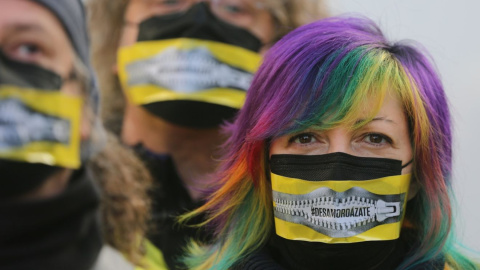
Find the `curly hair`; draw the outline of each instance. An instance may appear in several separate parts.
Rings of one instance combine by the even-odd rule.
[[[102,224],[104,227],[104,237],[107,243],[121,252],[134,264],[139,265],[142,258],[145,253],[142,243],[149,228],[150,199],[147,194],[153,184],[150,175],[147,170],[131,149],[127,148],[120,143],[114,134],[108,133],[106,146],[101,152],[91,159],[88,165],[92,170],[100,186],[102,194],[101,207]]]
[[[153,182],[147,169],[132,150],[122,145],[114,135],[107,131],[105,145],[97,154],[97,149],[90,151],[93,155],[87,164],[94,174],[96,182],[100,187],[102,195],[101,202],[101,213],[105,239],[108,244],[125,254],[131,262],[139,265],[144,253],[142,249],[142,241],[149,228],[150,200],[148,194]],[[89,70],[76,55],[73,69],[74,77],[80,88],[84,90],[82,94],[87,95],[91,86]],[[97,116],[93,113],[89,98],[84,98],[86,101],[84,115],[92,125],[101,123]],[[104,134],[93,134],[89,135],[96,138]]]

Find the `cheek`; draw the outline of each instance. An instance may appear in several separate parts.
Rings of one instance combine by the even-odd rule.
[[[82,141],[86,140],[90,138],[91,130],[91,124],[94,116],[92,115],[91,108],[89,108],[85,104],[81,113],[80,132],[80,136]],[[84,101],[85,99],[84,93],[79,84],[71,82],[67,82],[62,86],[61,92],[69,96],[78,97],[82,97]]]
[[[138,24],[150,17],[154,15],[152,9],[149,9],[147,1],[135,0],[131,0],[127,6],[124,16],[124,20],[126,23],[123,27],[121,36],[119,44],[119,47],[123,47],[135,44],[137,40],[138,34]]]
[[[64,82],[61,89],[60,88],[60,92],[68,96],[79,97],[85,98],[84,97],[84,92],[81,87],[80,84],[71,80],[67,80],[69,81],[64,81]]]
[[[71,47],[66,44],[62,42],[58,42],[57,45],[58,49],[56,52],[41,59],[36,63],[43,67],[54,72],[63,78],[68,78],[72,71],[74,64],[74,57],[75,53]]]
[[[257,17],[253,22],[247,29],[257,37],[264,44],[266,44],[271,43],[274,37],[274,21],[272,17],[268,12],[264,11],[257,15]]]
[[[85,141],[89,139],[91,134],[92,126],[92,120],[90,116],[89,118],[90,113],[89,112],[88,113],[89,109],[84,107],[82,113],[82,117],[80,131],[80,137],[82,141]]]
[[[151,1],[139,0],[130,0],[127,6],[125,11],[124,16],[125,21],[133,23],[139,23],[147,18],[151,16],[155,13],[155,9],[151,7]]]
[[[269,45],[265,45],[260,49],[259,54],[262,56],[264,56],[268,50],[269,50],[271,46]]]
[[[287,153],[288,139],[289,138],[281,137],[276,139],[275,139],[271,142],[269,151],[269,155],[282,154],[283,154]]]
[[[402,170],[402,174],[412,173],[413,167],[413,165],[414,153],[412,144],[408,134],[408,132],[405,133],[402,140],[402,145],[400,149],[402,164],[404,165],[410,162],[412,162]]]

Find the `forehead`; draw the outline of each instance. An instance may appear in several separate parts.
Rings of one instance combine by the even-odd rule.
[[[40,31],[46,33],[56,33],[56,35],[62,35],[67,38],[66,34],[59,20],[47,9],[41,5],[29,0],[0,0],[0,34],[4,34],[10,31]]]
[[[329,109],[323,110],[314,109],[309,112],[316,115],[304,115],[300,119],[295,119],[291,126],[286,130],[281,132],[282,135],[310,128],[319,129],[329,129],[341,126],[353,130],[360,128],[376,119],[378,119],[404,126],[408,125],[404,101],[396,90],[387,87],[367,94],[353,96],[351,100],[340,99],[332,106]],[[322,103],[321,107],[325,107],[325,103]]]
[[[154,15],[172,13],[184,10],[186,8],[198,2],[208,2],[219,5],[240,5],[244,7],[248,7],[253,9],[264,10],[274,7],[279,5],[274,1],[284,2],[280,0],[208,0],[201,1],[197,0],[178,0],[174,1],[162,0],[130,0],[128,3],[128,8],[125,17],[132,19],[146,19],[143,17],[146,17]]]
[[[399,96],[396,92],[391,89],[386,88],[384,96],[380,97],[374,95],[370,96],[370,100],[363,100],[358,106],[360,107],[359,112],[359,118],[364,119],[375,117],[386,117],[390,119],[401,120],[405,119],[405,112],[403,104]]]

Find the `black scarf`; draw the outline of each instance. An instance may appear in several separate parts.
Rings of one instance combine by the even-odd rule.
[[[65,191],[61,194],[49,199],[31,201],[5,202],[0,202],[0,269],[6,270],[11,269],[19,270],[28,269],[43,269],[54,270],[58,269],[81,270],[90,269],[95,262],[102,246],[102,238],[98,215],[99,195],[93,184],[91,176],[85,169],[75,173]]]
[[[400,238],[394,241],[394,245],[385,245],[386,248],[380,252],[373,252],[367,244],[362,251],[353,253],[343,245],[330,245],[329,247],[315,246],[310,243],[298,241],[298,246],[295,247],[283,245],[280,237],[273,235],[272,238],[262,250],[255,252],[234,266],[232,270],[300,270],[319,269],[326,270],[330,269],[337,270],[395,270],[418,243],[415,230],[411,229],[404,229]],[[445,263],[444,255],[440,255],[436,258],[418,265],[411,269],[420,270],[433,270],[444,269]]]
[[[189,240],[193,238],[198,241],[206,243],[210,241],[211,237],[211,233],[203,228],[196,228],[191,226],[178,224],[175,217],[199,207],[203,202],[196,203],[191,199],[178,174],[174,163],[171,157],[165,154],[161,154],[155,153],[147,149],[143,145],[139,144],[134,147],[134,149],[151,173],[154,180],[155,187],[150,193],[153,203],[151,216],[154,229],[150,231],[148,238],[155,246],[161,250],[169,269],[186,269],[179,259],[184,253]],[[189,224],[198,224],[204,221],[204,217],[200,216],[193,219]]]

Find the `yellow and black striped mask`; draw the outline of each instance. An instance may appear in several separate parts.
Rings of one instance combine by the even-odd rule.
[[[22,162],[43,164],[51,166],[57,166],[75,169],[80,167],[81,163],[80,144],[80,124],[83,102],[82,97],[70,96],[60,92],[62,79],[59,75],[35,65],[13,61],[0,53],[0,159]]]
[[[217,126],[234,115],[243,105],[247,90],[260,64],[261,57],[258,53],[261,43],[257,38],[244,29],[226,23],[215,17],[204,3],[195,4],[187,13],[169,15],[150,18],[140,24],[138,42],[132,46],[120,48],[118,55],[119,76],[123,88],[130,102],[143,107],[155,115],[175,124],[196,128],[209,128]]]
[[[333,153],[324,155],[313,156],[303,155],[272,155],[270,160],[276,235],[286,239],[312,242],[333,243],[351,243],[368,241],[391,240],[399,238],[403,218],[405,210],[410,179],[410,174],[401,175],[402,166],[401,161],[389,159],[356,157],[343,153]]]

